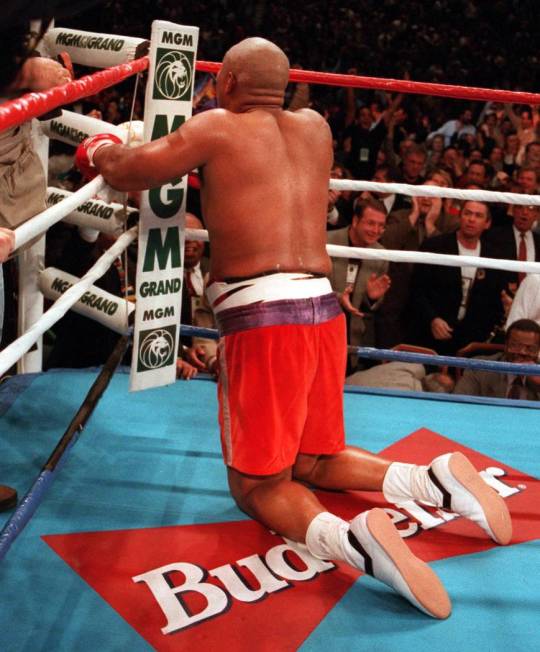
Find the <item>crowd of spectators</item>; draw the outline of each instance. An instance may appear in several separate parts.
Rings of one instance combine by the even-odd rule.
[[[475,0],[435,0],[430,3],[413,0],[367,0],[363,2],[310,0],[297,5],[281,0],[259,0],[241,4],[228,0],[208,0],[184,4],[167,0],[142,0],[136,3],[112,0],[103,4],[103,9],[76,16],[71,22],[71,26],[110,33],[126,34],[148,38],[150,21],[160,19],[201,27],[199,54],[202,59],[221,60],[227,48],[245,36],[259,35],[271,39],[284,49],[292,61],[307,69],[342,72],[355,65],[363,75],[399,78],[408,70],[414,80],[534,91],[539,87],[538,44],[538,25],[534,19],[535,0],[498,0],[488,3]],[[512,38],[501,38],[501,26]]]
[[[366,0],[362,3],[312,1],[295,6],[282,0],[258,0],[240,5],[229,0],[205,1],[186,5],[168,0],[142,0],[136,3],[113,0],[104,3],[101,11],[93,10],[65,21],[65,25],[77,28],[149,38],[151,20],[161,19],[200,27],[198,58],[219,61],[230,46],[245,36],[259,35],[274,41],[286,51],[292,64],[306,69],[344,73],[355,67],[360,75],[401,79],[408,75],[412,80],[533,91],[539,88],[538,44],[538,26],[530,17],[534,15],[532,1],[515,1],[485,3],[469,0],[437,0],[433,3]],[[405,103],[407,131],[421,137],[460,113],[456,101],[430,97],[416,96]],[[322,112],[329,111],[338,139],[344,124],[340,109],[344,105],[343,90],[315,85],[311,90],[311,103]],[[512,39],[500,39],[500,27],[503,23]],[[377,95],[367,92],[359,98],[367,104]],[[482,108],[477,106],[476,117]]]
[[[438,0],[428,7],[421,2],[399,3],[395,0],[358,4],[311,1],[297,9],[280,0],[269,2],[261,0],[241,6],[226,0],[183,6],[163,0],[130,4],[115,0],[103,3],[101,11],[92,10],[61,22],[62,26],[148,38],[151,21],[156,18],[200,26],[199,59],[220,60],[229,46],[242,38],[257,34],[271,39],[286,51],[294,67],[393,78],[526,90],[537,88],[536,28],[529,19],[526,2],[495,2],[489,4],[463,0]],[[287,97],[289,107],[309,106],[326,116],[334,137],[335,157],[334,177],[537,193],[540,174],[540,121],[537,108],[524,105],[489,104],[291,83]],[[409,264],[358,264],[354,281],[344,263],[336,262],[332,281],[349,318],[350,344],[389,347],[409,341],[441,352],[454,352],[468,340],[450,335],[462,321],[465,309],[472,313],[474,293],[460,295],[463,279],[454,278],[456,294],[464,302],[453,316],[432,315],[438,324],[418,323],[419,315],[431,313],[425,296],[438,293],[432,273],[424,274]],[[355,193],[330,191],[328,206],[328,242],[395,249],[440,251],[441,242],[458,251],[463,220],[458,202],[385,193]],[[538,210],[492,205],[471,252],[505,258],[521,258],[518,241],[513,247],[512,228],[519,230],[519,213],[527,212],[524,229],[529,246],[526,259],[540,259],[540,250],[533,232]],[[473,289],[483,284],[490,286],[490,320],[480,336],[501,340],[505,314],[522,277],[481,271],[482,278],[471,276],[467,282]],[[126,82],[83,101],[75,109],[117,125],[130,118],[132,83]],[[48,181],[74,190],[81,180],[69,167]],[[517,55],[510,39],[500,41],[497,31],[503,19],[520,44]],[[208,76],[197,77],[206,107],[212,107],[213,96]],[[140,84],[133,119],[143,118],[144,87]],[[60,143],[52,143],[52,153],[70,159],[70,150]],[[202,219],[196,198],[187,209]]]

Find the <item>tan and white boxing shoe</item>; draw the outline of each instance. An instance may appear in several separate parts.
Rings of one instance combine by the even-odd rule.
[[[416,607],[433,618],[444,619],[451,614],[451,602],[445,589],[435,572],[424,562],[415,556],[404,542],[388,515],[381,508],[374,508],[355,517],[350,524],[348,534],[348,542],[358,555],[358,561],[354,565],[392,588],[408,600]]]
[[[439,456],[433,460],[427,471],[429,478],[441,495],[440,507],[466,517],[479,525],[493,540],[502,545],[508,544],[512,536],[512,523],[508,508],[503,498],[485,482],[468,459],[460,451]]]

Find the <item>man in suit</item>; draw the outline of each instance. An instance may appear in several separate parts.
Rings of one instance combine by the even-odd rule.
[[[532,228],[540,216],[540,206],[530,206],[512,205],[512,217],[513,224],[497,227],[486,235],[493,250],[494,257],[513,260],[534,261],[540,261],[540,234],[533,232]],[[507,273],[506,277],[511,289],[515,291],[526,275],[525,273]]]
[[[534,400],[540,400],[540,376],[521,376],[513,374],[471,369],[467,369],[456,385],[454,393],[477,396]],[[492,356],[487,356],[486,359],[503,361],[521,364],[533,364],[537,363],[540,347],[540,327],[535,321],[528,319],[521,319],[512,323],[507,330],[505,342],[505,351]]]
[[[205,246],[203,241],[186,239],[184,246],[184,289],[182,293],[181,322],[186,325],[211,328],[215,328],[215,323],[211,311],[205,301],[204,292],[207,276],[208,261],[205,257]],[[217,354],[217,345],[215,341],[203,338],[182,336],[180,354],[176,361],[177,377],[188,380],[196,376],[198,371],[209,372],[213,373]],[[198,217],[191,213],[186,212],[186,229],[203,229],[204,225]]]
[[[438,353],[451,355],[471,341],[484,341],[503,317],[501,297],[504,277],[497,271],[465,266],[453,267],[430,264],[416,264],[414,269],[411,299],[413,326],[410,338],[412,342],[435,349]],[[481,202],[465,201],[461,210],[458,231],[427,239],[420,248],[421,251],[445,254],[491,257],[492,253],[489,244],[481,240],[481,235],[490,227],[491,219],[488,204]]]
[[[382,245],[387,249],[394,250],[417,251],[425,238],[441,234],[437,227],[437,222],[443,214],[442,202],[440,198],[426,197],[412,197],[412,208],[393,211],[388,216],[386,229],[382,237]],[[409,318],[406,310],[409,299],[411,278],[413,267],[412,263],[398,263],[392,262],[389,266],[389,274],[392,284],[381,309],[376,315],[375,321],[376,343],[379,348],[390,348],[406,341],[407,326]],[[433,179],[424,184],[436,186],[440,184]]]
[[[348,344],[355,346],[373,344],[372,311],[377,309],[390,286],[390,279],[387,274],[388,263],[384,261],[335,258],[332,265],[331,282],[333,290],[337,293],[339,301],[347,316],[348,326]],[[330,244],[358,247],[383,248],[378,242],[384,231],[386,223],[386,211],[381,201],[373,199],[364,199],[356,203],[351,226],[328,233],[327,239]],[[352,369],[357,365],[356,356],[351,355],[350,362]]]

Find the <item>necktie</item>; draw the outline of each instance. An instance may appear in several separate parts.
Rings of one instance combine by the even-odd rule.
[[[512,382],[507,393],[507,398],[512,399],[521,399],[523,384],[521,376],[516,376]]]
[[[527,246],[525,240],[525,234],[520,232],[520,239],[518,251],[518,261],[527,261]],[[525,273],[519,272],[518,275],[518,283],[522,282],[526,275]]]
[[[185,282],[186,290],[190,297],[196,296],[196,292],[192,281],[192,270],[185,270]]]

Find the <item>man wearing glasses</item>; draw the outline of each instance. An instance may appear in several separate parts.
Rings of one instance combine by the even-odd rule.
[[[454,393],[487,397],[491,397],[532,400],[540,400],[540,376],[528,376],[506,373],[468,369],[456,385]],[[519,364],[536,364],[540,351],[540,327],[535,321],[528,319],[521,319],[512,323],[507,330],[506,334],[504,351],[484,359],[504,361]]]

